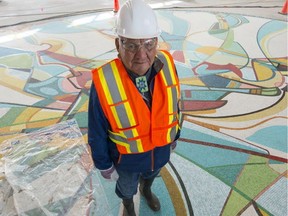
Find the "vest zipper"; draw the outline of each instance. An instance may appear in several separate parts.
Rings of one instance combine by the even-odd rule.
[[[151,152],[151,171],[154,171],[154,148]]]
[[[157,74],[153,76],[150,82],[149,88],[149,92],[151,97],[150,105],[149,110],[150,108],[150,113],[152,112],[153,94],[152,89],[152,87],[154,91],[154,83],[155,77]],[[151,170],[153,173],[154,169],[154,149],[152,149],[151,154],[152,154],[151,157]]]

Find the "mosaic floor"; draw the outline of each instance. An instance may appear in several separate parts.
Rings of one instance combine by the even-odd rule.
[[[147,207],[142,197],[138,194],[134,197],[137,213],[141,216],[151,215],[240,216],[272,215],[279,216],[287,215],[287,90],[287,21],[232,13],[200,11],[189,8],[161,8],[155,10],[161,27],[163,31],[160,37],[160,49],[169,50],[174,57],[181,84],[182,133],[175,152],[171,156],[171,161],[162,171],[152,188],[161,200],[162,207],[160,212],[154,213]],[[110,9],[97,12],[72,16],[65,16],[54,19],[0,28],[0,119],[0,215],[122,215],[123,206],[114,193],[115,183],[105,181],[93,168],[85,145],[87,140],[87,109],[89,90],[91,83],[91,69],[101,65],[117,55],[114,45],[114,23],[115,15]]]

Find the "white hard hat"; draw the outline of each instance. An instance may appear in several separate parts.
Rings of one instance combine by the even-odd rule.
[[[141,0],[129,0],[119,9],[116,24],[116,33],[120,36],[133,39],[151,38],[160,36],[161,31],[158,26],[156,15],[151,7]]]

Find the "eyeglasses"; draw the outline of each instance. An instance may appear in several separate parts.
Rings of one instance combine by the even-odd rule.
[[[154,38],[148,39],[139,44],[134,43],[129,41],[126,39],[120,38],[121,43],[124,49],[125,49],[133,53],[135,53],[143,46],[146,50],[150,51],[156,47],[157,43],[157,42],[156,38]]]

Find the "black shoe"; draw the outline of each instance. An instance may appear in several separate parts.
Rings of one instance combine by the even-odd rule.
[[[159,199],[158,199],[154,193],[153,194],[151,190],[151,186],[152,184],[154,179],[149,179],[145,180],[141,178],[140,180],[140,184],[139,188],[141,195],[143,195],[146,200],[147,203],[150,208],[154,211],[159,211],[161,207]]]
[[[134,205],[133,198],[129,199],[123,199],[123,203],[124,207],[123,216],[136,216],[135,210],[134,209]]]

